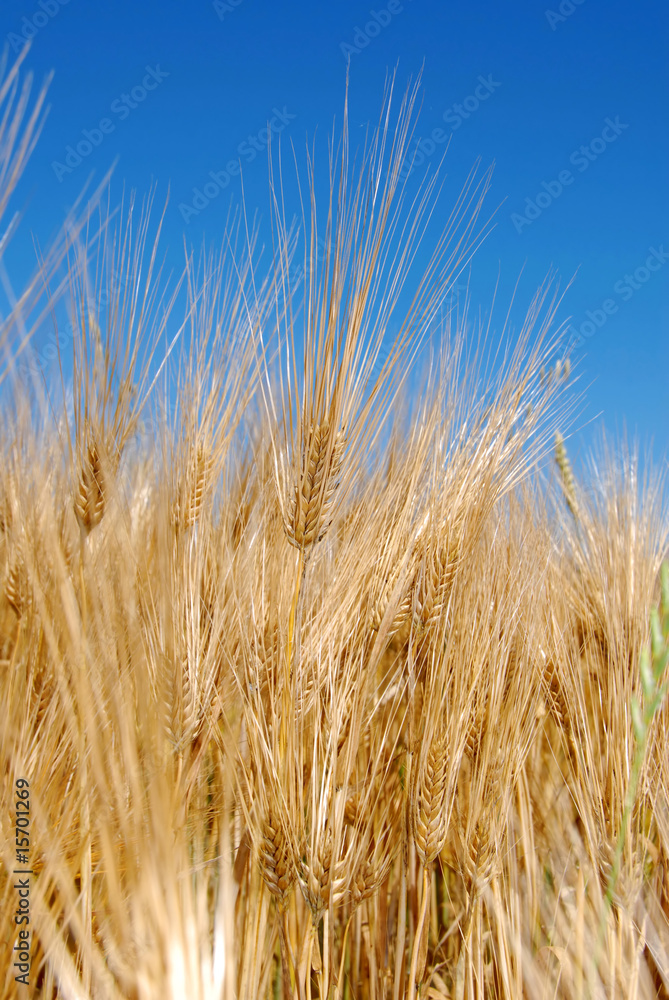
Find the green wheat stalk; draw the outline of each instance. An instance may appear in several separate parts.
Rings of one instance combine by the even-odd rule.
[[[665,562],[661,568],[661,594],[659,608],[652,608],[650,615],[650,648],[644,646],[640,658],[640,672],[642,695],[641,701],[634,695],[631,701],[631,710],[636,749],[625,800],[622,819],[618,835],[614,857],[606,889],[599,934],[595,965],[597,967],[607,921],[612,907],[614,892],[619,878],[628,822],[635,803],[639,781],[646,754],[651,723],[655,715],[659,712],[667,692],[668,685],[664,678],[669,660],[669,563]]]

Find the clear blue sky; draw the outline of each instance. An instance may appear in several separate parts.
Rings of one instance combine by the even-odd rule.
[[[588,394],[580,425],[602,413],[607,429],[626,428],[644,443],[654,436],[656,461],[665,460],[669,445],[668,330],[669,248],[667,103],[669,19],[662,5],[641,0],[635,4],[584,0],[449,3],[432,0],[339,0],[328,4],[261,0],[132,0],[104,3],[67,0],[1,0],[0,38],[12,51],[28,33],[34,36],[27,62],[38,83],[53,69],[48,121],[13,203],[26,212],[8,267],[18,284],[34,234],[45,244],[91,174],[98,180],[118,157],[111,192],[118,197],[124,185],[144,194],[155,181],[159,200],[171,189],[165,236],[174,265],[181,261],[183,236],[196,245],[219,242],[231,204],[239,204],[242,184],[226,165],[242,160],[247,209],[268,210],[266,127],[271,119],[285,149],[293,141],[300,152],[317,130],[324,141],[335,118],[341,121],[347,53],[350,57],[351,133],[378,116],[386,72],[397,66],[400,86],[424,66],[420,135],[439,137],[425,163],[434,166],[449,135],[443,217],[475,159],[495,166],[489,209],[499,207],[496,227],[476,258],[471,285],[475,304],[486,308],[499,275],[502,304],[523,270],[518,302],[525,302],[552,267],[570,284],[560,314],[584,334],[574,352]],[[211,171],[226,188],[204,205],[193,192],[212,182]],[[584,450],[593,436],[592,424],[575,436],[573,448]],[[78,162],[66,150],[91,139],[90,152]]]

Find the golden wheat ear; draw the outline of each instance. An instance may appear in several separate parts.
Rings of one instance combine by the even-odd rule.
[[[434,738],[421,770],[416,767],[415,774],[413,825],[414,838],[417,852],[423,866],[430,866],[442,849],[447,835],[447,826],[445,813],[448,769],[447,742],[444,738]]]
[[[326,419],[316,426],[310,426],[304,447],[301,476],[294,488],[294,495],[290,496],[286,508],[285,529],[289,542],[303,553],[309,552],[314,545],[323,538],[331,522],[335,495],[340,479],[345,440],[342,431],[334,432]]]
[[[26,609],[29,599],[29,584],[25,564],[19,546],[8,568],[4,586],[6,600],[15,613],[18,619],[22,617]]]
[[[204,503],[210,490],[213,477],[214,463],[210,448],[204,442],[198,442],[193,449],[187,472],[179,490],[178,496],[172,506],[172,522],[177,530],[184,530],[193,526],[198,520]]]
[[[394,128],[389,119],[395,81],[389,80],[379,123],[367,140],[357,176],[349,160],[348,108],[346,102],[339,150],[331,152],[329,204],[322,220],[315,195],[315,172],[311,156],[308,169],[311,215],[303,218],[306,281],[303,287],[291,285],[291,262],[295,244],[284,217],[282,185],[272,183],[277,253],[275,283],[278,322],[282,334],[279,352],[278,388],[266,363],[262,389],[268,417],[276,429],[273,444],[277,486],[289,540],[305,555],[324,534],[360,472],[356,458],[377,436],[439,302],[444,298],[456,273],[480,241],[485,225],[476,233],[488,177],[470,176],[425,273],[421,275],[408,314],[398,315],[400,295],[408,279],[413,256],[424,235],[436,192],[434,179],[428,181],[411,207],[407,209],[401,173],[415,124],[417,85],[407,88]],[[392,320],[399,330],[390,346],[383,343]],[[326,248],[324,259],[318,259],[315,248],[323,234]],[[404,225],[402,247],[396,247],[393,241]],[[305,317],[302,331],[295,330],[297,315]],[[305,359],[299,371],[297,357]]]
[[[81,457],[77,486],[74,499],[74,510],[82,533],[87,536],[101,521],[106,509],[108,485],[107,480],[107,474],[103,469],[103,462],[99,447],[93,438],[89,437],[88,442]]]
[[[147,200],[137,215],[133,197],[126,219],[122,204],[119,224],[110,208],[99,208],[99,223],[80,240],[76,232],[68,254],[68,277],[73,334],[72,347],[72,393],[65,384],[66,359],[59,356],[62,400],[73,395],[73,413],[64,414],[70,463],[75,481],[74,505],[78,523],[85,538],[99,525],[108,507],[127,444],[136,432],[149,394],[166,362],[174,340],[153,376],[154,357],[177,293],[163,289],[157,257],[163,218],[157,225],[152,247],[149,241],[152,198]],[[161,291],[164,297],[160,310]]]

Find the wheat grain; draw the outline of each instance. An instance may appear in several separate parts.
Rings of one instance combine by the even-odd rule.
[[[296,877],[289,850],[280,820],[274,817],[270,810],[262,826],[262,836],[260,844],[260,856],[264,880],[269,890],[277,900],[280,907],[285,909],[289,895],[295,882]]]
[[[10,564],[5,581],[5,595],[8,602],[14,611],[17,617],[21,618],[25,610],[29,595],[25,567],[19,552]]]
[[[289,498],[285,523],[286,534],[292,545],[304,552],[308,552],[314,544],[322,539],[330,524],[335,493],[339,485],[341,462],[345,444],[342,432],[333,432],[328,421],[324,421],[315,426],[310,426],[305,444],[300,478],[294,489],[294,494]]]
[[[423,866],[428,866],[441,851],[447,832],[446,823],[447,763],[446,744],[443,738],[432,742],[424,767],[424,774],[417,770],[414,812],[414,838],[418,854]]]
[[[74,510],[82,532],[87,535],[100,523],[105,512],[107,499],[107,489],[106,476],[103,467],[100,451],[94,439],[90,438],[85,448],[79,472],[78,484],[74,502]]]
[[[194,449],[186,477],[181,489],[179,498],[173,502],[172,515],[173,522],[178,529],[187,529],[193,526],[197,521],[211,483],[214,465],[211,450],[200,441]]]

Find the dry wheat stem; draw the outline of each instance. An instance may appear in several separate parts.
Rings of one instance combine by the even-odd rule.
[[[414,936],[408,989],[407,996],[410,1000],[419,995],[425,969],[427,946],[427,933],[428,929],[426,921],[429,908],[429,890],[431,879],[431,867],[424,865],[422,871],[422,890],[421,903],[418,920]],[[415,993],[416,988],[419,992]]]

